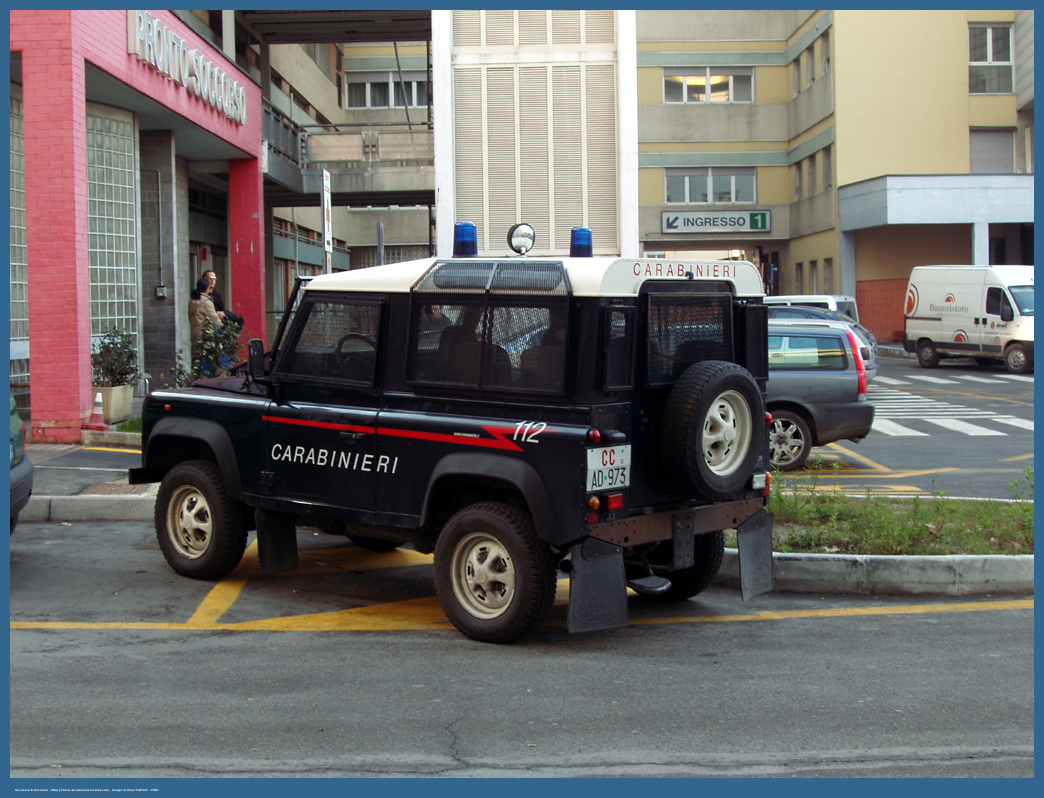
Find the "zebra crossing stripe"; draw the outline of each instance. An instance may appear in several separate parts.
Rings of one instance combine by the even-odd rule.
[[[950,418],[929,418],[927,417],[922,420],[952,431],[959,432],[971,436],[1006,436],[1007,433],[1001,431],[986,428],[956,419]]]
[[[911,378],[935,384],[946,384],[955,385],[960,383],[953,380],[929,376],[923,375],[910,375]]]
[[[880,376],[875,377],[873,382],[877,383],[881,383],[885,385],[907,385],[912,384],[907,381],[891,378]]]
[[[988,384],[1006,384],[1002,381],[986,378],[968,375],[959,375],[957,378],[965,380]]]
[[[1030,383],[1034,382],[1034,378],[1030,376],[1010,374],[999,374],[995,376],[997,376],[1012,380],[1030,382]]]
[[[992,420],[997,422],[1032,431],[1034,430],[1034,421],[1031,419],[1024,419],[1008,416],[998,416],[992,419]]]
[[[893,421],[875,416],[872,426],[872,430],[886,435],[895,437],[900,436],[927,436],[927,433],[925,433],[905,427]]]

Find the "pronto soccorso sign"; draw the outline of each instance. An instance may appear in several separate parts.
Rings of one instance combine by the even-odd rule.
[[[662,233],[712,233],[767,232],[771,231],[771,212],[766,210],[760,211],[662,211]]]
[[[129,10],[128,15],[128,52],[147,64],[157,72],[182,86],[195,97],[239,125],[246,122],[246,100],[244,87],[198,50],[190,47],[189,42],[171,31],[161,20],[142,10]]]

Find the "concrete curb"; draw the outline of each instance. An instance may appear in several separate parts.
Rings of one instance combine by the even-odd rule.
[[[773,553],[775,590],[799,593],[963,596],[993,594],[1034,594],[1034,555],[871,556],[861,555]],[[146,494],[131,495],[33,496],[20,515],[20,522],[57,522],[154,521],[155,490]],[[717,584],[739,587],[738,551],[727,547]]]
[[[29,502],[19,515],[19,522],[81,522],[104,521],[152,521],[154,517],[155,496],[152,492],[148,494],[129,495],[32,496]]]
[[[113,446],[123,448],[141,449],[141,433],[119,432],[108,430],[91,430],[83,429],[81,432],[82,446]]]
[[[774,553],[774,587],[781,592],[848,594],[912,595],[925,594],[959,596],[994,594],[1032,594],[1034,590],[1034,555],[974,555],[902,556]],[[733,586],[740,586],[737,549],[726,549],[723,565],[716,582]]]

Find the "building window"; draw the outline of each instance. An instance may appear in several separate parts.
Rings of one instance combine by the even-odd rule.
[[[834,294],[833,258],[824,258],[824,294]]]
[[[821,156],[823,183],[824,190],[828,190],[832,188],[833,183],[832,178],[832,150],[830,146],[826,146],[821,152]]]
[[[383,73],[379,76],[369,76],[364,80],[356,76],[346,78],[347,92],[347,105],[348,109],[403,107],[403,95],[405,90],[406,105],[410,107],[426,107],[428,103],[428,82],[415,76],[405,75],[400,85],[398,73]],[[394,96],[394,106],[390,103]]]
[[[696,103],[705,102],[750,103],[754,101],[753,80],[753,67],[724,69],[704,68],[681,71],[664,72],[664,102],[669,103]]]
[[[820,39],[820,45],[822,66],[822,70],[824,77],[830,70],[830,47],[829,30],[823,33]]]
[[[814,294],[818,292],[818,260],[809,260],[809,291]]]
[[[796,58],[791,63],[792,84],[793,94],[795,97],[799,95],[802,89],[801,78],[801,73],[800,58]]]
[[[811,87],[815,81],[815,66],[814,47],[810,45],[805,52],[806,87]]]
[[[728,168],[711,167],[692,169],[667,169],[665,175],[666,200],[668,204],[731,204],[756,202],[756,172],[755,168]]]
[[[801,199],[803,195],[803,161],[799,161],[793,165],[794,200],[796,201]]]
[[[795,285],[794,294],[804,294],[803,263],[798,261],[795,265]]]
[[[1013,76],[1011,34],[1011,26],[987,26],[971,25],[969,29],[969,92],[974,94],[1013,93]]]

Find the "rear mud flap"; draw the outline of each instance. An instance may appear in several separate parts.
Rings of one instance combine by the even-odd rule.
[[[574,546],[572,551],[568,613],[568,632],[573,633],[617,628],[628,625],[628,614],[623,548],[590,538],[581,545]]]
[[[759,594],[771,591],[773,587],[772,532],[773,514],[763,509],[737,527],[738,552],[742,599],[745,601]]]

